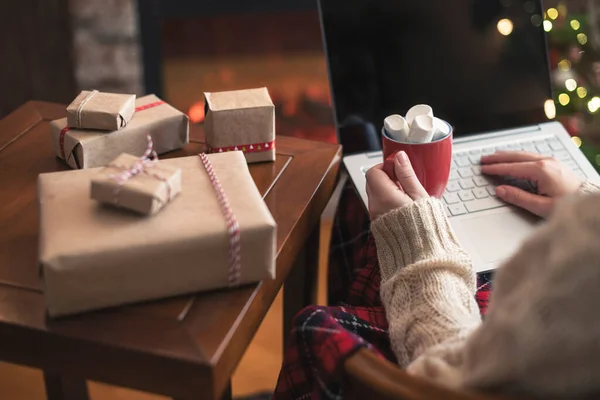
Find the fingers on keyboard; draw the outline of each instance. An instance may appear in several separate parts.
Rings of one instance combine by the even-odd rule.
[[[516,177],[505,177],[510,174],[503,170],[495,171],[494,176],[482,174],[481,164],[505,164],[533,161],[549,157],[553,157],[562,162],[578,173],[583,174],[570,154],[558,138],[551,137],[543,140],[528,141],[468,150],[454,154],[449,182],[445,193],[443,197],[447,207],[446,211],[449,216],[454,216],[501,207],[507,204],[496,197],[495,190],[498,185],[511,185],[531,193],[538,193],[535,185],[520,174]],[[486,172],[490,172],[487,165]],[[499,167],[492,167],[492,171],[497,168]]]

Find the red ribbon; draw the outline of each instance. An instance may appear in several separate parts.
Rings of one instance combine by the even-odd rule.
[[[262,152],[274,149],[275,147],[275,139],[274,141],[239,145],[235,146],[221,147],[214,147],[208,146],[208,153],[219,153],[233,151],[241,151],[245,153],[249,153]]]
[[[64,146],[65,136],[67,132],[72,128],[69,127],[65,127],[61,130],[59,138],[60,150],[62,158],[66,161],[66,158],[64,150]]]
[[[151,108],[153,108],[160,105],[165,104],[165,101],[161,100],[142,106],[136,107],[135,112],[137,112],[145,110]]]
[[[71,127],[66,127],[61,130],[59,137],[59,142],[61,157],[66,161],[65,151],[64,150],[64,146],[65,136],[68,131],[72,129]],[[156,107],[166,103],[164,102],[166,101],[160,100],[155,102],[147,104],[147,105],[140,106],[135,109],[135,112],[137,112]]]
[[[229,244],[228,261],[229,265],[228,272],[228,283],[229,287],[234,287],[240,285],[241,275],[241,254],[240,231],[238,221],[231,208],[227,197],[221,185],[219,180],[214,171],[212,164],[206,155],[202,153],[199,156],[208,174],[211,183],[216,193],[222,213],[226,220],[227,227],[229,238]]]

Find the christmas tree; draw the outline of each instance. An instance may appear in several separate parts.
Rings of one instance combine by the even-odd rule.
[[[554,107],[546,107],[549,118],[555,118],[560,121],[571,135],[574,142],[596,168],[600,172],[600,28],[599,5],[597,0],[560,2],[546,10],[543,23],[547,36],[554,97]]]

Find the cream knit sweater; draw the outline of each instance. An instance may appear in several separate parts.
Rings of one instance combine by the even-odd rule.
[[[476,280],[469,256],[460,246],[448,222],[441,201],[427,198],[388,213],[375,220],[371,226],[376,242],[382,278],[381,295],[387,314],[391,344],[401,367],[407,367],[409,372],[447,386],[539,395],[555,395],[571,398],[590,393],[600,393],[600,262],[600,195],[592,194],[562,200],[549,220],[539,228],[517,253],[496,272],[490,309],[482,323],[475,299]],[[579,191],[584,194],[600,191],[600,187],[586,182]]]

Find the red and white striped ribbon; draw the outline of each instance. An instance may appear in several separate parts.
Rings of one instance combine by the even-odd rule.
[[[165,183],[167,188],[167,198],[169,202],[171,199],[171,188],[167,179],[153,172],[148,170],[153,167],[158,159],[157,153],[153,148],[153,142],[151,136],[147,135],[148,146],[144,154],[129,168],[124,170],[120,173],[111,175],[110,178],[115,180],[118,184],[118,186],[115,191],[115,198],[118,203],[118,195],[123,186],[128,180],[137,175],[143,173],[151,176]],[[110,164],[109,167],[121,168],[121,167]]]
[[[241,254],[240,231],[238,221],[231,208],[227,197],[221,185],[219,180],[214,171],[212,164],[205,153],[198,154],[208,174],[211,183],[216,193],[217,197],[222,213],[225,218],[229,237],[228,268],[228,281],[229,287],[234,287],[239,285],[241,280]]]
[[[252,153],[263,152],[275,149],[275,140],[268,142],[262,142],[247,144],[241,144],[236,146],[216,147],[212,147],[208,144],[208,153],[220,153],[234,151],[241,151],[245,153]]]

